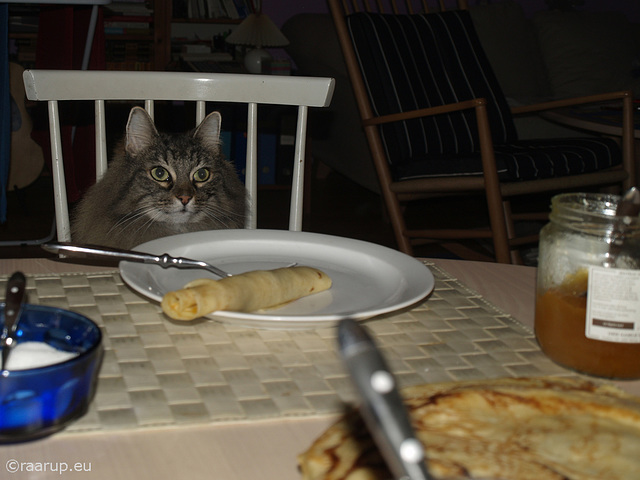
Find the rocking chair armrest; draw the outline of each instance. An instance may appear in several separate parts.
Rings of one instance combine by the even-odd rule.
[[[636,173],[637,169],[635,155],[634,131],[635,129],[634,120],[633,96],[632,92],[627,90],[565,99],[540,103],[521,107],[512,108],[512,114],[525,114],[543,112],[549,110],[560,109],[575,106],[598,103],[616,100],[620,100],[623,107],[619,110],[621,121],[620,128],[621,145],[624,169],[628,172],[629,176],[627,180],[623,183],[623,188],[627,189],[634,185],[636,181]],[[589,130],[589,127],[578,127]],[[549,112],[549,116],[555,112]],[[546,118],[544,113],[541,115]],[[593,130],[599,132],[601,130]]]
[[[627,91],[621,91],[590,95],[563,99],[543,102],[533,104],[513,107],[511,109],[512,114],[516,115],[532,113],[548,110],[567,107],[571,106],[615,100],[623,100],[626,98],[633,98],[633,95],[631,91],[625,90]]]
[[[372,117],[367,119],[363,119],[363,125],[368,126],[377,125],[425,117],[457,111],[475,108],[482,105],[486,105],[486,100],[483,98],[477,98],[471,100],[438,106],[414,110],[393,114],[384,115],[377,117]]]

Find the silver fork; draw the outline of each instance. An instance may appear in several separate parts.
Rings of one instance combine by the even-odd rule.
[[[90,245],[81,245],[63,242],[61,243],[48,243],[41,245],[43,249],[51,253],[62,254],[78,258],[105,258],[122,261],[127,261],[139,263],[159,265],[164,268],[172,267],[182,269],[203,269],[223,278],[232,276],[233,275],[215,266],[203,261],[180,257],[173,257],[168,254],[157,255],[134,251]]]

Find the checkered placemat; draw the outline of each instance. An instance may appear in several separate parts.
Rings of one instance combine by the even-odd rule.
[[[97,393],[88,413],[69,427],[67,432],[121,429],[280,417],[309,416],[340,412],[344,402],[354,402],[355,393],[339,359],[334,328],[288,331],[251,329],[208,320],[189,323],[174,323],[164,316],[159,306],[129,289],[115,271],[103,273],[28,275],[29,302],[74,310],[91,318],[101,326],[104,334],[105,358],[100,374]],[[436,278],[435,290],[424,303],[411,309],[375,318],[367,323],[402,386],[431,382],[512,376],[567,375],[567,371],[555,365],[540,351],[532,332],[433,265],[427,263]],[[8,277],[1,277],[0,290],[4,289]]]

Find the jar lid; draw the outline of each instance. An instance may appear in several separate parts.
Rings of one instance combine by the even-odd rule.
[[[640,235],[640,216],[620,216],[616,214],[621,197],[613,194],[587,193],[569,193],[557,195],[552,198],[550,220],[566,227],[586,233],[601,235],[619,234],[623,231],[626,237],[634,237]]]

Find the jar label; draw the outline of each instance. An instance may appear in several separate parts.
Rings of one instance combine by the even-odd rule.
[[[640,270],[609,268],[589,266],[587,298],[586,329],[585,334],[587,338],[618,343],[640,343]]]

